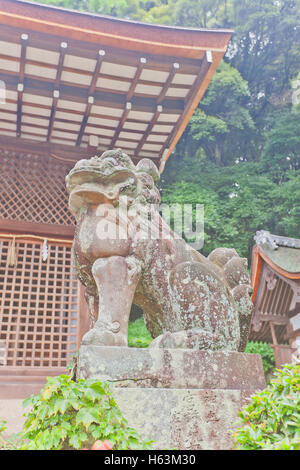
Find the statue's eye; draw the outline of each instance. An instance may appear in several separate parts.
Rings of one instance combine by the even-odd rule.
[[[135,183],[135,179],[133,178],[129,178],[127,182],[122,187],[120,191],[121,193],[126,195],[133,194],[136,188]]]
[[[132,192],[132,188],[133,189],[130,184],[126,184],[128,185],[122,187],[120,191],[123,195],[124,194]]]

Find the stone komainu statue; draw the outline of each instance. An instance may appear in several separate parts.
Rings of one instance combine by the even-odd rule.
[[[246,260],[239,257],[234,249],[220,248],[215,250],[206,258],[175,234],[160,216],[158,210],[153,210],[160,201],[160,195],[156,185],[160,175],[155,165],[150,159],[143,159],[135,166],[129,157],[119,149],[105,152],[88,160],[80,160],[65,178],[69,197],[69,207],[77,222],[73,246],[75,263],[79,279],[86,286],[85,294],[90,309],[91,328],[82,339],[83,344],[126,346],[129,316],[132,302],[143,309],[146,326],[154,340],[149,347],[243,351],[247,342],[252,313],[252,303],[249,296],[250,282],[246,267]],[[159,237],[141,236],[149,229],[159,229]],[[153,215],[149,222],[149,212]]]

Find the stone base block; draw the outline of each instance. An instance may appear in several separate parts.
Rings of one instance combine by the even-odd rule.
[[[79,378],[93,378],[109,382],[113,387],[113,394],[123,414],[130,425],[137,430],[142,438],[155,441],[154,448],[159,449],[178,449],[182,450],[193,449],[232,449],[232,435],[238,416],[238,410],[245,405],[252,394],[266,386],[260,355],[231,352],[200,351],[177,349],[145,349],[114,347],[80,346],[77,374]]]

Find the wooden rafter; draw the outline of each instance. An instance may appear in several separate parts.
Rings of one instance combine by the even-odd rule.
[[[147,61],[146,58],[142,58],[144,57],[140,58],[138,66],[131,84],[129,90],[128,89],[126,100],[129,101],[130,101],[133,95],[137,84],[140,78],[143,68]]]
[[[52,106],[50,116],[47,136],[47,140],[48,142],[51,138],[52,132],[54,125],[56,110],[59,97],[60,93],[59,90],[62,72],[63,71],[63,67],[64,59],[67,47],[68,46],[66,42],[61,42],[60,46],[60,50],[59,61],[58,63],[56,77],[54,85],[53,96]]]
[[[182,133],[196,106],[194,105],[199,102],[196,97],[200,89],[205,77],[212,65],[213,61],[212,55],[210,51],[207,51],[201,63],[201,64],[198,76],[193,87],[187,96],[184,101],[184,110],[181,116],[169,137],[165,143],[163,147],[162,153],[163,157],[161,163],[161,171],[163,171],[164,166],[167,159],[170,153],[174,148]]]
[[[26,63],[26,49],[28,42],[28,38],[29,38],[28,34],[24,33],[21,36],[21,44],[20,65],[19,74],[17,88],[18,95],[17,100],[17,124],[16,131],[18,138],[21,134],[22,112],[22,102],[24,87],[25,61]]]
[[[97,88],[94,93],[95,104],[99,106],[111,107],[113,106],[120,109],[123,109],[126,96],[120,92],[111,90],[101,91]],[[60,88],[60,98],[80,103],[86,103],[88,96],[88,89],[81,87],[75,85],[77,84],[68,85],[64,83],[61,83]],[[28,93],[35,94],[38,92],[44,96],[52,96],[53,90],[53,82],[46,80],[48,79],[39,80],[36,76],[35,78],[26,76],[24,79],[24,85]],[[152,112],[156,109],[157,103],[157,97],[141,96],[134,95],[131,101],[132,107],[136,110]],[[180,114],[182,113],[184,105],[183,99],[179,98],[166,98],[163,103],[165,112]],[[18,83],[18,77],[8,73],[2,73],[1,75],[6,84],[7,89],[15,90]]]
[[[103,61],[105,55],[105,51],[102,49],[100,50],[99,50],[97,59],[90,86],[89,91],[89,95],[93,95],[94,92],[96,87],[96,83],[100,72],[101,65]]]
[[[80,146],[82,139],[88,120],[91,111],[92,105],[94,102],[94,97],[93,95],[95,91],[96,87],[97,80],[100,72],[101,65],[103,61],[105,55],[105,51],[101,49],[102,50],[99,50],[97,59],[91,82],[89,89],[88,96],[88,101],[85,112],[83,117],[78,136],[76,143],[76,146]]]
[[[94,113],[90,113],[90,117],[93,117],[101,119],[111,120],[112,123],[117,121],[119,124],[119,119],[105,115],[98,114]],[[102,124],[97,124],[93,123],[92,126],[99,130],[103,129],[115,131],[117,126],[110,126]],[[56,122],[73,124],[78,126],[79,125],[78,121],[69,119],[65,119],[56,117]],[[144,121],[135,119],[131,119],[127,118],[126,121],[127,123],[136,124],[143,124],[148,125],[148,121]],[[34,124],[29,122],[25,124],[30,127],[34,127],[44,129],[48,129],[48,125],[45,121],[45,125],[39,124]],[[27,103],[27,101],[25,105],[49,110],[52,109],[47,106],[40,105],[35,103]],[[166,132],[151,131],[153,135],[162,136],[162,135],[167,137],[170,134]],[[22,115],[29,117],[37,117],[37,114],[34,112],[23,112]],[[174,126],[174,122],[164,121],[163,124],[167,126]],[[5,113],[12,116],[15,116],[15,111],[6,110]],[[83,117],[84,113],[73,110],[71,114],[77,114]],[[13,121],[10,119],[1,119],[1,122],[11,123]],[[57,110],[65,112],[70,112],[70,111],[60,107],[57,107]],[[6,100],[7,102],[12,103],[17,103],[13,100]],[[52,130],[59,130],[60,128],[54,126]],[[67,131],[69,132],[77,134],[77,131]],[[144,131],[135,131],[141,133]],[[47,121],[47,117],[43,120]],[[42,115],[41,119],[43,119]]]
[[[165,97],[169,87],[173,79],[175,74],[178,70],[179,69],[179,65],[176,61],[174,64],[173,62],[173,66],[165,83],[159,96],[157,100],[157,104],[161,104]]]
[[[44,142],[35,142],[28,140],[18,138],[5,135],[6,136],[0,135],[0,148],[17,151],[22,153],[23,152],[38,154],[42,156],[50,156],[57,159],[72,162],[73,164],[80,159],[84,157],[84,149],[77,147],[70,147],[69,145],[65,145],[56,143]],[[132,159],[134,163],[138,163],[139,159],[133,155]],[[154,154],[153,161],[158,165],[158,160]]]
[[[152,130],[152,129],[156,123],[163,109],[164,108],[160,105],[158,105],[154,114],[145,132],[136,149],[135,154],[137,156],[142,148]]]
[[[90,113],[92,105],[94,104],[94,98],[93,96],[89,96],[88,98],[88,102],[86,106],[86,108],[78,135],[76,143],[77,148],[79,146],[80,146],[82,139],[87,123]]]
[[[142,53],[126,49],[126,55],[123,48],[106,46],[105,49],[106,53],[110,58],[110,62],[117,64],[135,66]],[[68,53],[72,55],[85,57],[93,60],[98,51],[100,44],[94,44],[83,41],[78,42],[68,37]],[[56,37],[45,32],[36,32],[30,29],[30,43],[33,47],[42,48],[56,52],[58,46]],[[147,54],[147,67],[167,71],[178,58],[171,55],[165,56],[157,55],[154,50]],[[183,73],[191,73],[196,74],[199,67],[199,62],[205,54],[204,51],[196,58],[180,57],[180,65]],[[16,43],[16,37],[22,33],[24,28],[12,28],[1,23],[1,40]]]
[[[48,128],[47,137],[47,141],[49,141],[51,137],[54,124],[56,110],[59,97],[59,90],[54,90],[53,93],[53,98],[50,116]]]
[[[114,76],[102,73],[101,77],[112,81],[130,83],[130,89],[126,95],[131,97],[138,80],[140,85],[153,86],[153,82],[150,80],[145,80],[139,79],[143,67],[139,63],[135,76],[131,82],[128,77]],[[95,88],[95,84],[98,77],[94,72],[84,70],[80,70],[73,67],[65,66],[64,65],[63,70],[70,73],[81,76],[85,76],[91,79],[93,84],[94,79],[94,86],[91,84],[91,88]],[[42,68],[45,68],[57,71],[58,65],[50,64],[45,65],[45,63],[38,60],[26,59],[26,64]],[[19,57],[14,57],[0,53],[0,59],[10,62],[15,62],[19,63]],[[190,90],[190,85],[172,83],[172,88],[183,89]],[[162,87],[166,84],[164,82],[155,81],[155,85]],[[147,68],[155,73],[158,68],[158,70],[163,70],[156,67],[157,68]],[[49,79],[49,82],[54,83],[58,80],[56,79]],[[63,82],[72,84],[73,82],[65,79]],[[101,87],[96,87],[100,90],[107,90],[107,88]],[[11,71],[11,75],[17,75],[17,72]],[[192,75],[191,70],[184,75]],[[141,58],[140,61],[146,61],[146,58]],[[83,86],[78,84],[77,86],[81,87]],[[114,93],[116,90],[111,89]],[[112,61],[110,57],[108,61]],[[31,76],[28,72],[27,76]],[[36,77],[33,74],[32,77]]]
[[[123,128],[123,126],[132,107],[132,105],[130,102],[126,102],[125,108],[124,110],[119,124],[111,141],[111,148],[113,148],[115,144],[118,139],[120,133]]]

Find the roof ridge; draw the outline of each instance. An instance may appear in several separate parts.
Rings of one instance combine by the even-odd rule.
[[[300,249],[300,239],[297,239],[285,236],[281,236],[272,234],[268,231],[262,230],[258,231],[257,231],[255,236],[254,237],[254,241],[255,239],[257,245],[266,245],[270,248],[274,250],[275,250],[280,246],[293,248],[298,249]]]

